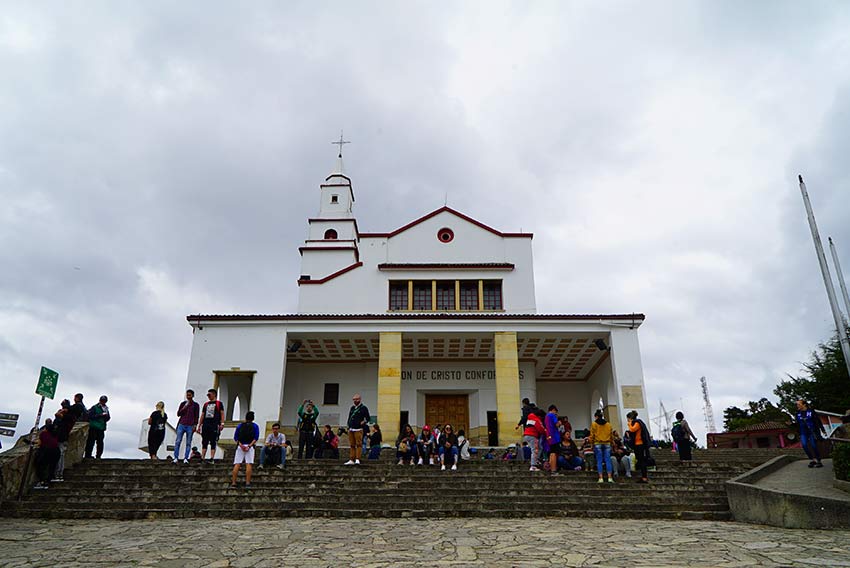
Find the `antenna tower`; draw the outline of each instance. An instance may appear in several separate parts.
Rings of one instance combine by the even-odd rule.
[[[716,427],[711,403],[709,397],[706,377],[704,376],[700,378],[700,379],[704,403],[704,413],[707,432],[712,433],[716,431]]]
[[[666,442],[671,442],[671,417],[674,415],[675,411],[667,411],[662,400],[659,400],[659,415],[651,420],[656,426],[661,435]]]

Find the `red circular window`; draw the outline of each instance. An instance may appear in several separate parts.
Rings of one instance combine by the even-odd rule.
[[[454,234],[452,230],[448,228],[442,228],[437,232],[437,237],[440,242],[447,243],[451,242],[454,238]]]

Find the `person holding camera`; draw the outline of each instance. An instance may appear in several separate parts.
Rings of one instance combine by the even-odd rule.
[[[302,459],[305,448],[308,459],[314,456],[314,442],[317,425],[317,421],[319,414],[319,410],[312,400],[305,399],[298,409],[297,412],[299,419],[299,427],[298,425],[299,436],[298,459]]]

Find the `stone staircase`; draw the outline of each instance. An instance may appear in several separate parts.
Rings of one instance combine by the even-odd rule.
[[[779,454],[774,450],[714,450],[695,453],[695,462],[681,463],[668,451],[654,451],[658,470],[650,473],[651,484],[645,485],[620,477],[615,484],[597,484],[595,472],[566,472],[554,477],[545,472],[529,472],[527,462],[475,461],[461,463],[457,472],[441,471],[435,466],[397,466],[391,458],[394,453],[388,450],[380,461],[364,461],[362,466],[344,466],[341,461],[290,460],[283,472],[274,467],[255,472],[251,489],[244,488],[244,467],[238,490],[229,488],[230,463],[176,465],[146,460],[89,460],[66,472],[66,481],[46,490],[32,491],[23,502],[4,502],[0,515],[15,517],[143,519],[153,518],[366,517],[533,517],[544,516],[630,518],[671,518],[724,520],[730,517],[724,482]]]

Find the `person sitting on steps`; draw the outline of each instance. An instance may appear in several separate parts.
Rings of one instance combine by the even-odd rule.
[[[368,436],[369,446],[368,460],[378,460],[380,456],[382,441],[382,435],[379,424],[371,424],[371,430]]]
[[[418,455],[418,465],[423,465],[424,460],[428,460],[428,465],[434,465],[434,453],[435,446],[434,437],[429,426],[426,424],[423,428],[417,440],[416,450]]]
[[[612,450],[613,473],[616,478],[619,474],[619,469],[622,467],[627,478],[631,478],[631,464],[630,451],[617,431],[613,429],[612,434]]]
[[[286,442],[286,437],[280,430],[280,423],[274,423],[272,427],[272,431],[267,437],[261,451],[259,469],[263,469],[267,462],[271,465],[273,465],[282,470],[285,466],[286,456],[285,448]]]
[[[337,436],[330,425],[326,424],[324,427],[324,434],[322,438],[322,444],[321,446],[323,453],[322,457],[333,459],[339,459],[339,436]]]
[[[561,452],[557,459],[559,468],[563,468],[567,470],[574,470],[579,471],[584,469],[584,460],[579,456],[580,452],[571,435],[571,431],[565,431],[561,444]]]
[[[441,470],[445,470],[447,460],[452,462],[451,471],[457,470],[457,463],[459,458],[458,439],[452,428],[451,424],[446,424],[443,429],[443,435],[439,437],[440,442],[439,453],[441,464]]]
[[[404,465],[405,460],[408,460],[410,465],[414,465],[416,460],[416,436],[414,431],[410,424],[405,424],[396,441],[396,457],[398,460],[398,465]]]

